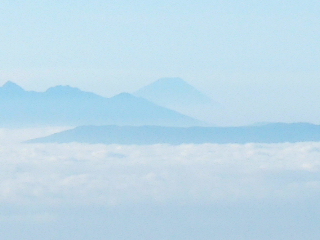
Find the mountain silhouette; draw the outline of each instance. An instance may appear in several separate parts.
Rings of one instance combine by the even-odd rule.
[[[223,114],[223,111],[219,103],[215,102],[210,98],[180,78],[162,78],[140,89],[133,93],[136,96],[144,98],[156,104],[176,111],[189,116],[206,121],[213,122],[213,123],[219,121],[219,120]]]
[[[143,125],[185,126],[195,126],[204,125],[205,123],[166,108],[162,107],[150,102],[145,99],[134,96],[128,93],[123,93],[111,98],[107,98],[88,92],[81,91],[80,89],[68,86],[58,86],[50,88],[44,92],[25,91],[23,88],[12,82],[8,82],[0,88],[0,127],[23,127],[46,126],[68,126],[91,125],[107,125],[111,124],[122,125],[132,125],[136,126]]]
[[[139,145],[162,144],[192,144],[215,143],[223,144],[232,143],[244,144],[245,143],[272,143],[320,141],[320,125],[316,125],[305,123],[295,123],[291,124],[283,123],[273,123],[260,126],[226,127],[187,127],[189,128],[177,127],[145,126],[84,126],[61,132],[42,138],[26,141],[29,143],[49,143],[53,142],[60,143],[76,142],[98,144],[96,143],[111,144],[132,144]]]
[[[1,92],[14,93],[20,93],[24,91],[25,90],[18,85],[10,81],[6,82],[2,87],[1,89],[0,87]]]

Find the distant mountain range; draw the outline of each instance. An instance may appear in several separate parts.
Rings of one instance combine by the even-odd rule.
[[[98,143],[109,144],[133,144],[138,145],[161,144],[191,144],[214,143],[224,144],[227,143],[274,143],[320,141],[320,125],[316,125],[305,123],[295,123],[291,124],[281,123],[274,123],[258,126],[230,127],[191,127],[187,128],[175,127],[145,126],[84,126],[61,132],[42,138],[26,141],[29,143],[67,143],[71,142],[88,143],[94,144]]]
[[[47,126],[69,126],[92,125],[130,125],[134,126],[149,125],[176,126],[201,126],[206,125],[205,123],[177,112],[157,105],[145,99],[134,96],[128,93],[122,93],[111,98],[106,98],[89,92],[85,92],[69,86],[58,86],[50,88],[44,92],[26,91],[16,84],[12,82],[8,82],[0,88],[0,127],[24,127]]]
[[[220,120],[220,116],[224,114],[221,105],[210,98],[180,78],[162,78],[140,89],[133,93],[133,95],[144,98],[156,104],[176,111],[186,115],[191,116],[195,118],[210,122],[216,122]]]

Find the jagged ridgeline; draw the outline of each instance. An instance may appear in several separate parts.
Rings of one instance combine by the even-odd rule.
[[[107,98],[88,92],[81,91],[80,89],[68,86],[58,86],[50,88],[44,92],[26,91],[15,83],[8,82],[0,88],[0,127],[27,127],[50,126],[69,126],[92,125],[110,125],[108,124],[137,126],[146,125],[177,126],[202,126],[207,124],[196,119],[158,105],[147,100],[127,93],[122,93],[111,98]]]

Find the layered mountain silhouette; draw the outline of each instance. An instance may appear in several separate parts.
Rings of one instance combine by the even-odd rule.
[[[112,144],[133,144],[138,145],[161,144],[192,144],[215,143],[223,144],[228,143],[271,143],[320,141],[320,125],[316,125],[304,123],[295,123],[291,124],[281,123],[274,123],[258,126],[230,127],[187,127],[189,128],[175,127],[147,126],[84,126],[54,134],[49,136],[28,141],[30,143],[67,143],[71,142],[88,143],[97,144],[95,143]]]
[[[21,127],[44,126],[69,126],[92,125],[130,125],[134,126],[147,125],[180,126],[200,126],[205,124],[205,123],[172,110],[164,108],[142,98],[134,96],[128,93],[122,93],[111,98],[107,98],[88,92],[81,91],[80,89],[67,86],[58,86],[50,88],[44,92],[25,91],[23,88],[12,82],[8,82],[0,88],[0,127]]]
[[[144,98],[156,104],[176,111],[189,116],[206,121],[211,122],[217,122],[223,114],[223,110],[219,103],[215,102],[210,98],[180,78],[162,78],[144,87],[133,93],[136,96]]]

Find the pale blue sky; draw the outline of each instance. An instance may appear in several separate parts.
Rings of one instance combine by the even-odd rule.
[[[320,2],[311,0],[299,1],[261,1],[255,0],[233,1],[139,1],[81,1],[39,1],[4,1],[0,3],[1,24],[0,54],[1,52],[0,85],[9,80],[16,82],[26,89],[42,91],[51,86],[61,84],[74,86],[106,96],[111,96],[123,91],[131,92],[162,77],[181,77],[222,104],[230,113],[229,124],[243,124],[262,121],[283,121],[287,122],[302,121],[320,123],[318,109],[320,86],[319,79],[320,51]]]

